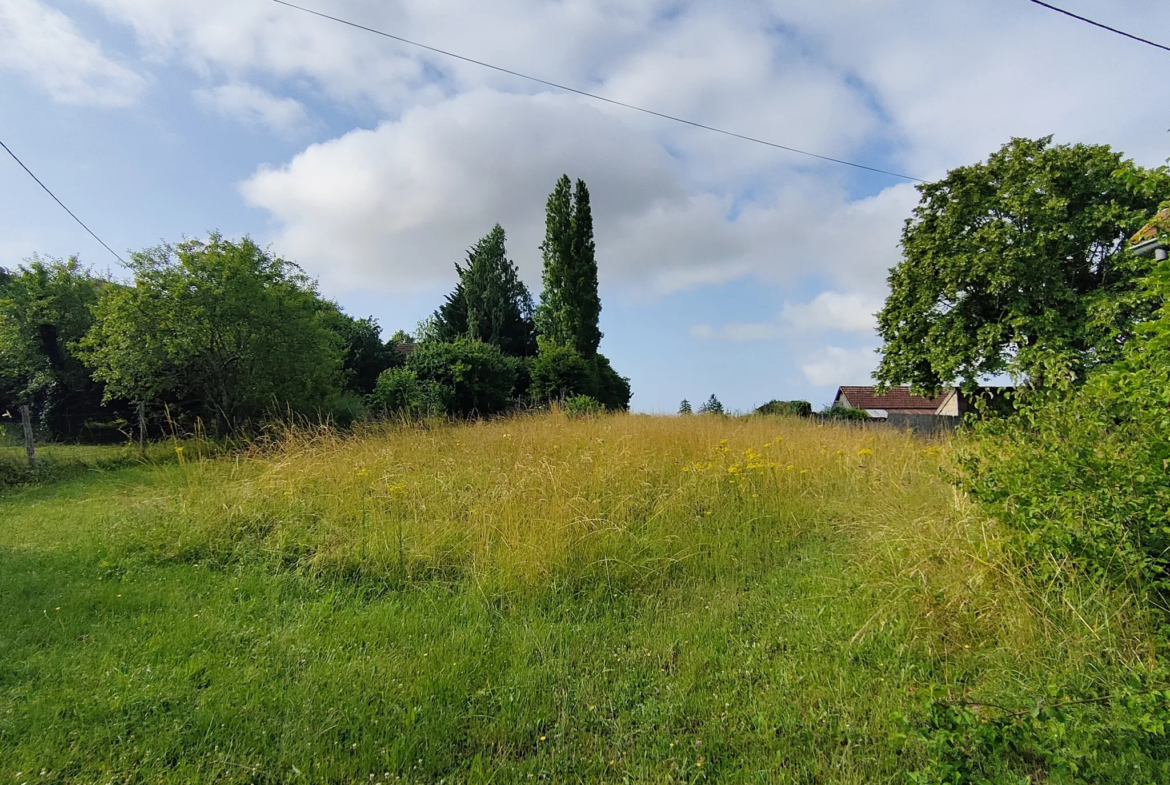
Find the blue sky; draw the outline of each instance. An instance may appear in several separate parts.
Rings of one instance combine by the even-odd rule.
[[[745,409],[772,398],[805,398],[824,405],[839,384],[864,383],[876,360],[872,315],[885,295],[885,271],[898,260],[897,236],[917,197],[909,184],[639,115],[409,48],[262,0],[5,0],[0,5],[0,137],[118,253],[217,229],[230,236],[248,234],[318,277],[322,291],[357,316],[375,315],[386,330],[409,329],[433,310],[454,281],[453,263],[498,220],[508,230],[510,254],[538,294],[543,202],[560,172],[587,180],[593,196],[603,303],[603,351],[633,383],[635,410],[664,412],[715,393],[729,408]],[[1148,166],[1170,158],[1170,56],[1016,0],[890,0],[695,2],[587,0],[398,1],[304,0],[312,8],[494,63],[668,113],[827,155],[930,178],[984,157],[1011,137],[1055,134],[1058,141],[1107,142]],[[0,160],[0,266],[14,266],[32,254],[68,256],[120,275],[116,261],[82,231],[10,160]],[[1154,0],[1064,0],[1069,9],[1157,40],[1170,28],[1170,5]]]

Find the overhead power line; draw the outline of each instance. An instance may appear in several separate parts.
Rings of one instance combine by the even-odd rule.
[[[574,94],[693,127],[754,143],[821,160],[915,182],[926,182],[919,178],[846,160],[823,155],[723,129],[638,106],[499,66],[435,47],[282,0],[273,0],[275,3],[354,28],[448,57]]]
[[[0,140],[0,145],[49,196],[63,209],[91,236],[122,263],[126,264],[122,257],[118,254],[70,210],[16,155],[4,142]]]
[[[1095,21],[1039,0],[1028,0],[1032,3],[1094,26],[1122,36],[1154,47],[1165,51],[1170,52],[1170,47],[1120,30],[1104,24]]]

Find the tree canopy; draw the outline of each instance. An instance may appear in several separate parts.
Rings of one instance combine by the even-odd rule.
[[[1164,170],[1144,170],[1104,145],[1056,145],[1047,137],[1038,140],[1014,139],[983,163],[957,168],[941,180],[919,186],[921,200],[901,234],[904,258],[889,274],[890,294],[877,320],[884,345],[876,378],[883,384],[906,384],[928,393],[951,383],[975,383],[980,378],[1008,372],[1038,382],[1054,374],[1082,377],[1090,367],[1115,360],[1137,324],[1151,317],[1154,306],[1137,284],[1151,266],[1127,251],[1124,241],[1150,217],[1170,191],[1170,178]]]
[[[589,191],[583,180],[577,180],[575,191],[567,175],[562,175],[548,199],[546,207],[546,232],[542,246],[544,288],[536,315],[537,332],[540,338],[551,343],[576,349],[584,359],[590,359],[596,354],[602,334],[598,326],[601,306],[598,290],[598,276]]]
[[[536,350],[532,295],[520,279],[516,266],[506,257],[506,234],[498,223],[468,251],[466,267],[455,264],[460,280],[434,315],[434,336],[440,340],[451,341],[460,338],[470,338],[494,345],[505,354],[513,356],[531,356]]]
[[[234,243],[212,233],[207,242],[193,240],[174,245],[164,245],[131,255],[134,286],[107,288],[95,308],[96,323],[81,344],[95,377],[106,384],[106,394],[144,402],[167,402],[224,427],[237,427],[270,412],[315,412],[338,392],[342,359],[339,336],[329,327],[330,307],[317,296],[315,285],[294,264],[268,254],[247,238]]]
[[[76,436],[84,429],[87,420],[99,413],[103,396],[102,387],[94,381],[78,356],[77,345],[95,321],[90,309],[98,301],[102,288],[116,286],[94,276],[74,257],[67,260],[34,258],[14,271],[0,271],[0,411],[19,405],[33,405],[41,422],[54,436]]]

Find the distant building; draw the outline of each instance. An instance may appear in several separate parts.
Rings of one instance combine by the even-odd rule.
[[[933,415],[939,413],[939,408],[949,396],[945,393],[932,398],[911,394],[909,387],[892,387],[884,394],[878,394],[874,386],[843,386],[838,388],[832,407],[839,407],[865,410],[874,419],[886,419],[890,413]]]
[[[930,415],[959,417],[974,409],[974,401],[981,398],[991,403],[1002,399],[1002,394],[1012,388],[981,388],[973,395],[962,392],[959,388],[949,388],[932,398],[911,394],[909,387],[893,387],[883,394],[878,394],[874,386],[843,386],[839,387],[832,406],[865,410],[874,419],[887,419],[892,414]]]

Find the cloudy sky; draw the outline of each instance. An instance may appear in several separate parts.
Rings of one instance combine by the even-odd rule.
[[[407,46],[264,0],[1,0],[0,5],[0,138],[118,253],[217,229],[230,236],[248,234],[317,276],[323,293],[357,316],[375,315],[386,331],[414,327],[453,285],[455,261],[497,221],[508,231],[510,255],[538,294],[544,199],[561,172],[588,181],[593,199],[603,304],[603,351],[633,383],[635,409],[665,412],[716,393],[728,408],[744,409],[772,398],[804,398],[823,405],[839,384],[865,383],[876,361],[873,313],[884,299],[886,270],[899,259],[898,234],[918,195],[911,184],[642,115]],[[1059,142],[1107,142],[1147,166],[1170,158],[1170,55],[1017,0],[625,0],[299,0],[316,10],[551,81],[777,143],[927,179],[983,158],[1013,136],[1055,135]],[[118,263],[71,221],[10,159],[0,159],[0,266],[14,266],[32,254],[68,256],[119,275]],[[1170,38],[1170,5],[1163,0],[1060,0],[1065,8],[1155,40]]]

